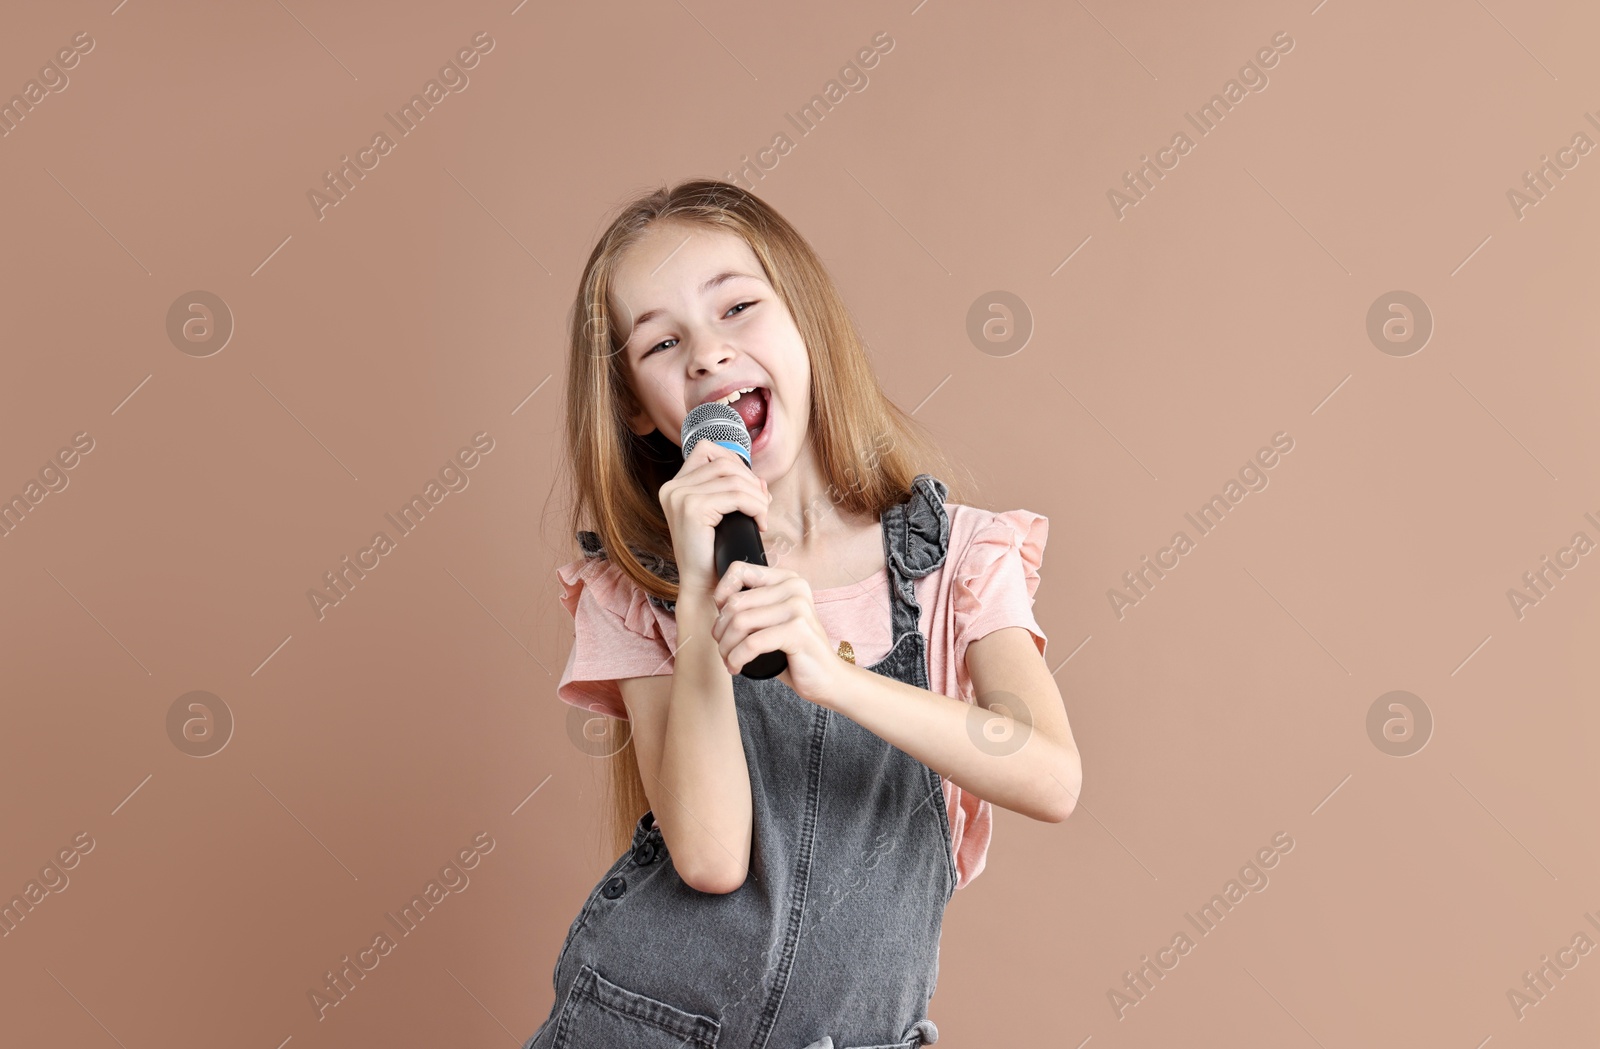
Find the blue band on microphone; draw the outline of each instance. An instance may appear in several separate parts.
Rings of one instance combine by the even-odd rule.
[[[713,440],[713,443],[729,449],[740,455],[742,459],[746,462],[747,466],[751,466],[751,457],[749,451],[742,445],[736,442],[732,441]]]

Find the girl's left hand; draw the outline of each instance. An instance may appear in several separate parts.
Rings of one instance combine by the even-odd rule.
[[[784,650],[788,665],[777,677],[803,698],[820,705],[837,688],[845,673],[854,667],[838,656],[818,618],[810,586],[803,577],[790,570],[735,560],[713,590],[713,599],[720,612],[711,630],[729,674],[737,674],[743,666],[763,653]]]

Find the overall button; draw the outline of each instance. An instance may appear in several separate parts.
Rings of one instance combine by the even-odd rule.
[[[634,850],[633,857],[635,863],[642,866],[652,864],[657,857],[657,850],[655,844],[650,841],[644,841]]]
[[[606,882],[602,889],[602,895],[608,899],[615,899],[619,897],[624,893],[626,886],[625,879],[619,875],[612,878]]]

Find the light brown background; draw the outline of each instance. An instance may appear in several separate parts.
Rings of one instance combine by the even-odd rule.
[[[1017,4],[525,4],[13,4],[0,37],[0,99],[86,30],[96,46],[0,147],[6,214],[0,494],[19,493],[57,449],[87,430],[96,447],[0,546],[4,617],[3,899],[85,830],[97,847],[0,946],[8,1045],[515,1046],[547,1016],[556,949],[605,861],[591,829],[600,767],[573,747],[554,687],[572,640],[552,569],[577,554],[549,495],[562,397],[565,318],[581,265],[614,206],[642,187],[726,172],[771,139],[879,31],[896,44],[855,92],[754,187],[813,240],[861,321],[888,392],[939,433],[982,481],[978,504],[1047,513],[1052,527],[1036,609],[1086,766],[1080,810],[1057,826],[998,811],[988,870],[949,907],[933,1017],[947,1046],[1574,1046],[1600,1029],[1600,954],[1590,955],[1520,1021],[1505,994],[1600,914],[1595,694],[1600,555],[1591,554],[1519,621],[1505,592],[1600,514],[1594,297],[1600,156],[1591,154],[1519,221],[1505,193],[1600,114],[1593,10],[1577,3]],[[469,481],[320,622],[304,596],[480,430],[496,442]],[[306,193],[481,30],[496,41],[470,78],[320,221]],[[306,994],[483,830],[497,845],[439,910],[320,1022]],[[1270,878],[1121,1021],[1106,997],[1280,830],[1297,842]],[[1120,221],[1105,195],[1281,30],[1296,43],[1253,94]],[[1295,450],[1120,622],[1105,595],[1280,430]],[[1391,689],[1415,693],[1435,718],[1428,746],[1405,759],[1382,754],[1366,734],[1367,709]],[[191,358],[166,337],[168,307],[197,288],[222,297],[237,325],[221,352]],[[168,739],[168,709],[197,688],[222,698],[237,721],[225,750],[197,760]],[[1027,347],[1005,358],[979,351],[965,333],[968,307],[996,289],[1021,297],[1033,315]],[[1368,307],[1396,289],[1422,297],[1436,326],[1421,352],[1391,357],[1366,337]]]

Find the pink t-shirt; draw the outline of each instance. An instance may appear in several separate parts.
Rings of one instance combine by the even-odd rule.
[[[996,512],[945,502],[951,526],[947,558],[940,568],[914,581],[915,596],[922,610],[918,628],[929,641],[930,690],[971,703],[975,698],[965,659],[966,645],[995,630],[1016,625],[1029,630],[1042,657],[1048,641],[1031,612],[1048,531],[1048,518],[1024,509]],[[557,691],[562,701],[625,720],[629,717],[615,682],[625,678],[672,674],[678,638],[674,616],[651,603],[645,593],[605,558],[581,558],[558,569],[562,604],[574,618],[575,641]],[[832,643],[847,639],[855,650],[857,666],[871,666],[890,650],[890,595],[886,568],[859,583],[812,592],[818,616]],[[960,889],[982,872],[992,828],[992,805],[942,778]]]

